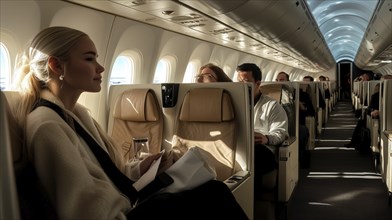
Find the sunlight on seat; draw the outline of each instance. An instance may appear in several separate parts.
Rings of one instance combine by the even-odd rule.
[[[210,136],[213,137],[221,135],[223,133],[220,131],[210,131]]]

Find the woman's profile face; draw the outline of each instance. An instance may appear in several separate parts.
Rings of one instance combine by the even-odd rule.
[[[104,70],[103,66],[100,65],[97,61],[98,54],[95,46],[91,39],[87,36],[83,37],[71,48],[68,60],[65,61],[64,66],[64,79],[62,82],[64,88],[65,86],[69,89],[80,90],[77,92],[98,92],[101,90],[102,74],[101,74]]]

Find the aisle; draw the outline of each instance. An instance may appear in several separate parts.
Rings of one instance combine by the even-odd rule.
[[[361,155],[355,149],[343,147],[351,138],[352,133],[357,121],[352,110],[351,103],[347,102],[338,102],[331,114],[325,128],[317,141],[315,150],[311,152],[311,164],[309,169],[305,169],[300,170],[300,178],[292,199],[289,204],[289,215],[288,219],[299,220],[368,220],[376,219],[381,220],[392,220],[392,209],[388,205],[388,195],[386,186],[382,181],[380,175],[376,173],[370,155]]]

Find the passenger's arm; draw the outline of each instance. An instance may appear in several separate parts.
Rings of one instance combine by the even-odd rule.
[[[288,118],[286,113],[284,109],[280,104],[276,103],[274,103],[271,108],[269,114],[268,120],[269,122],[269,132],[267,135],[268,141],[268,145],[278,145],[282,143],[289,135],[288,134]]]
[[[264,145],[268,144],[268,140],[267,136],[262,134],[258,132],[254,132],[254,140],[255,144],[259,144]]]

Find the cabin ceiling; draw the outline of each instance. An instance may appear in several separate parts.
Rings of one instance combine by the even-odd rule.
[[[335,67],[336,63],[343,60],[355,62],[358,67],[367,70],[374,70],[392,61],[392,0],[344,0],[340,1],[320,0],[207,0],[203,1],[187,0],[106,0],[96,1],[66,0],[79,4],[135,20],[172,31],[241,51],[290,66],[312,72],[323,72]],[[373,15],[374,10],[378,11],[377,16]]]

